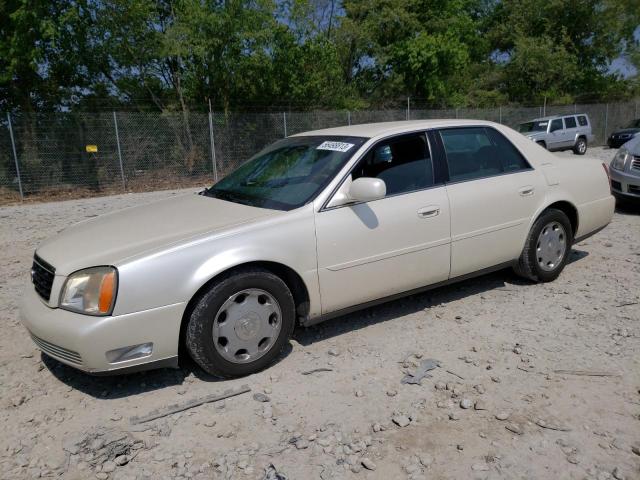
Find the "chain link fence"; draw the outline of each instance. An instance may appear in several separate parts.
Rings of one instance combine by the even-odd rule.
[[[39,114],[31,116],[5,116],[0,119],[0,204],[12,203],[24,199],[56,199],[208,185],[221,178],[262,148],[275,140],[304,131],[346,125],[412,119],[461,118],[489,120],[513,127],[524,121],[545,115],[587,113],[591,120],[596,145],[603,145],[612,131],[640,117],[640,100],[619,103],[533,107],[502,107],[487,109],[470,109],[466,108],[438,110],[412,109],[409,101],[403,110],[323,111],[264,113],[144,113],[122,112]]]

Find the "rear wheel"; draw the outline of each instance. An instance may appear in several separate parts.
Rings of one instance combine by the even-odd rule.
[[[541,147],[546,149],[547,147],[546,142],[542,141],[537,141],[536,143],[541,146]]]
[[[295,322],[295,310],[293,296],[285,283],[278,277],[265,269],[251,268],[237,271],[217,281],[210,290],[203,294],[196,304],[189,319],[185,334],[185,343],[193,360],[208,373],[224,377],[234,377],[248,375],[263,369],[272,363],[286,344],[293,330]]]
[[[573,240],[573,234],[571,224],[566,214],[558,209],[548,209],[541,214],[532,227],[526,240],[525,247],[515,268],[516,273],[525,278],[535,281],[546,282],[555,280],[560,274],[566,264]]]
[[[582,137],[581,137],[577,139],[573,149],[574,154],[580,155],[584,155],[586,153],[587,149],[587,140]]]

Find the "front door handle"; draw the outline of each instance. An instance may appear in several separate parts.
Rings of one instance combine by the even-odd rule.
[[[419,218],[424,218],[434,217],[440,214],[440,210],[439,206],[426,206],[428,207],[424,207],[420,208],[417,212]]]
[[[530,196],[534,194],[534,190],[535,190],[533,186],[523,186],[525,187],[521,187],[518,191],[521,196]]]

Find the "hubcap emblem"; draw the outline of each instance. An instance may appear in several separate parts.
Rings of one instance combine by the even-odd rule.
[[[258,315],[254,312],[247,312],[245,317],[238,321],[235,330],[237,336],[242,340],[249,340],[255,338],[259,330],[260,326],[260,319]]]

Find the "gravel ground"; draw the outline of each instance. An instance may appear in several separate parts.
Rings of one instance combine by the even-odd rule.
[[[619,210],[608,228],[574,247],[567,268],[556,282],[538,285],[522,282],[507,270],[372,308],[297,332],[291,346],[276,365],[259,374],[233,381],[217,381],[192,368],[158,371],[121,377],[90,377],[40,355],[18,320],[17,301],[26,282],[34,248],[44,239],[70,223],[105,212],[169,196],[177,192],[160,192],[0,208],[0,323],[0,420],[5,432],[0,438],[0,479],[58,477],[66,479],[217,478],[278,479],[330,479],[593,478],[640,479],[640,212]],[[129,417],[247,384],[252,392],[140,425],[131,425]],[[428,358],[441,363],[418,385],[400,383],[406,372],[413,372]],[[590,149],[591,154],[609,160],[613,153],[607,149]],[[318,368],[330,369],[308,375],[301,373]],[[605,374],[601,376],[579,375],[580,371]]]

